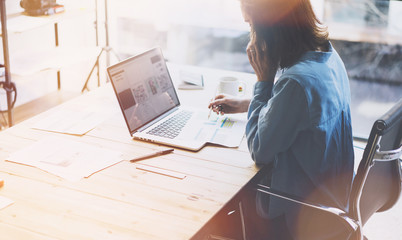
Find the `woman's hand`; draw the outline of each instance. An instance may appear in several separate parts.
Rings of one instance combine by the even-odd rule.
[[[222,115],[226,113],[230,114],[233,113],[240,113],[247,112],[250,101],[250,99],[242,99],[230,96],[230,95],[223,94],[219,94],[209,103],[208,108],[210,108],[215,112]]]
[[[252,35],[246,51],[249,59],[250,64],[251,64],[257,76],[257,81],[272,81],[273,83],[276,74],[277,68],[277,66],[272,66],[270,63],[266,50],[258,46],[256,42],[256,37]]]

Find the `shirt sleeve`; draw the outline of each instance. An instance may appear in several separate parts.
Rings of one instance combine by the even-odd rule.
[[[249,150],[254,161],[258,164],[268,164],[273,163],[276,155],[288,149],[292,144],[300,131],[307,128],[309,121],[307,102],[304,89],[298,82],[292,79],[282,79],[274,86],[272,82],[258,82],[255,84],[253,98],[250,103],[248,114],[248,122],[246,128],[246,134]]]

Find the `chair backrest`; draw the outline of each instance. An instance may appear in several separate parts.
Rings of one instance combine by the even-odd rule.
[[[398,148],[401,153],[402,122],[402,98],[395,106],[374,123],[361,161],[358,168],[353,184],[350,199],[350,211],[351,217],[360,222],[362,227],[372,215],[376,212],[384,211],[390,208],[395,204],[399,197],[401,192],[401,163],[397,156]],[[389,158],[395,158],[392,160]]]

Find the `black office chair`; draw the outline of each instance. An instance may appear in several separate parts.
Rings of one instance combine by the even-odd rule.
[[[384,115],[374,123],[366,146],[355,177],[353,181],[352,190],[349,200],[349,209],[345,211],[341,209],[325,206],[315,203],[307,202],[294,196],[289,195],[260,184],[257,184],[256,190],[303,206],[309,208],[328,213],[339,219],[346,227],[347,231],[351,231],[351,236],[349,239],[357,239],[361,240],[365,238],[362,232],[362,227],[375,212],[381,212],[390,209],[397,201],[401,193],[401,163],[402,147],[401,143],[402,131],[402,98],[397,104]]]
[[[260,178],[269,170],[269,166],[262,168],[256,176],[230,201],[225,206],[213,219],[196,234],[191,239],[226,240],[240,239],[247,240],[245,219],[243,218],[242,201],[242,196],[246,194],[247,189],[254,189],[260,192],[289,201],[302,206],[306,209],[313,209],[324,214],[326,213],[342,224],[337,224],[336,226],[344,227],[344,230],[349,233],[349,240],[363,239],[362,227],[375,212],[381,212],[390,209],[397,201],[401,193],[401,162],[402,148],[401,144],[402,130],[402,98],[394,107],[374,123],[354,180],[349,201],[349,208],[347,211],[340,209],[306,201],[302,199],[276,190],[258,183]],[[230,236],[222,236],[221,232],[231,232]],[[222,227],[232,229],[222,231]]]

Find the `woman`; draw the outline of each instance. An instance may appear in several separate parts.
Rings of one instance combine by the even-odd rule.
[[[309,0],[241,0],[241,4],[244,20],[250,24],[250,41],[247,48],[247,55],[257,77],[252,99],[247,101],[219,94],[209,105],[215,112],[228,113],[248,112],[248,120],[246,134],[249,150],[254,161],[270,170],[262,181],[277,190],[315,202],[346,209],[352,180],[354,160],[350,112],[350,94],[348,78],[342,61],[328,40],[328,35],[325,29],[320,28],[320,23],[314,14]],[[254,203],[258,217],[252,215],[253,209],[248,207],[248,219],[249,239],[266,239],[270,237],[276,239],[346,239],[341,226],[334,226],[327,217],[315,212],[307,212],[297,206],[277,198],[268,198],[267,195],[257,194]],[[275,75],[279,69],[283,70],[281,76],[275,81]]]

